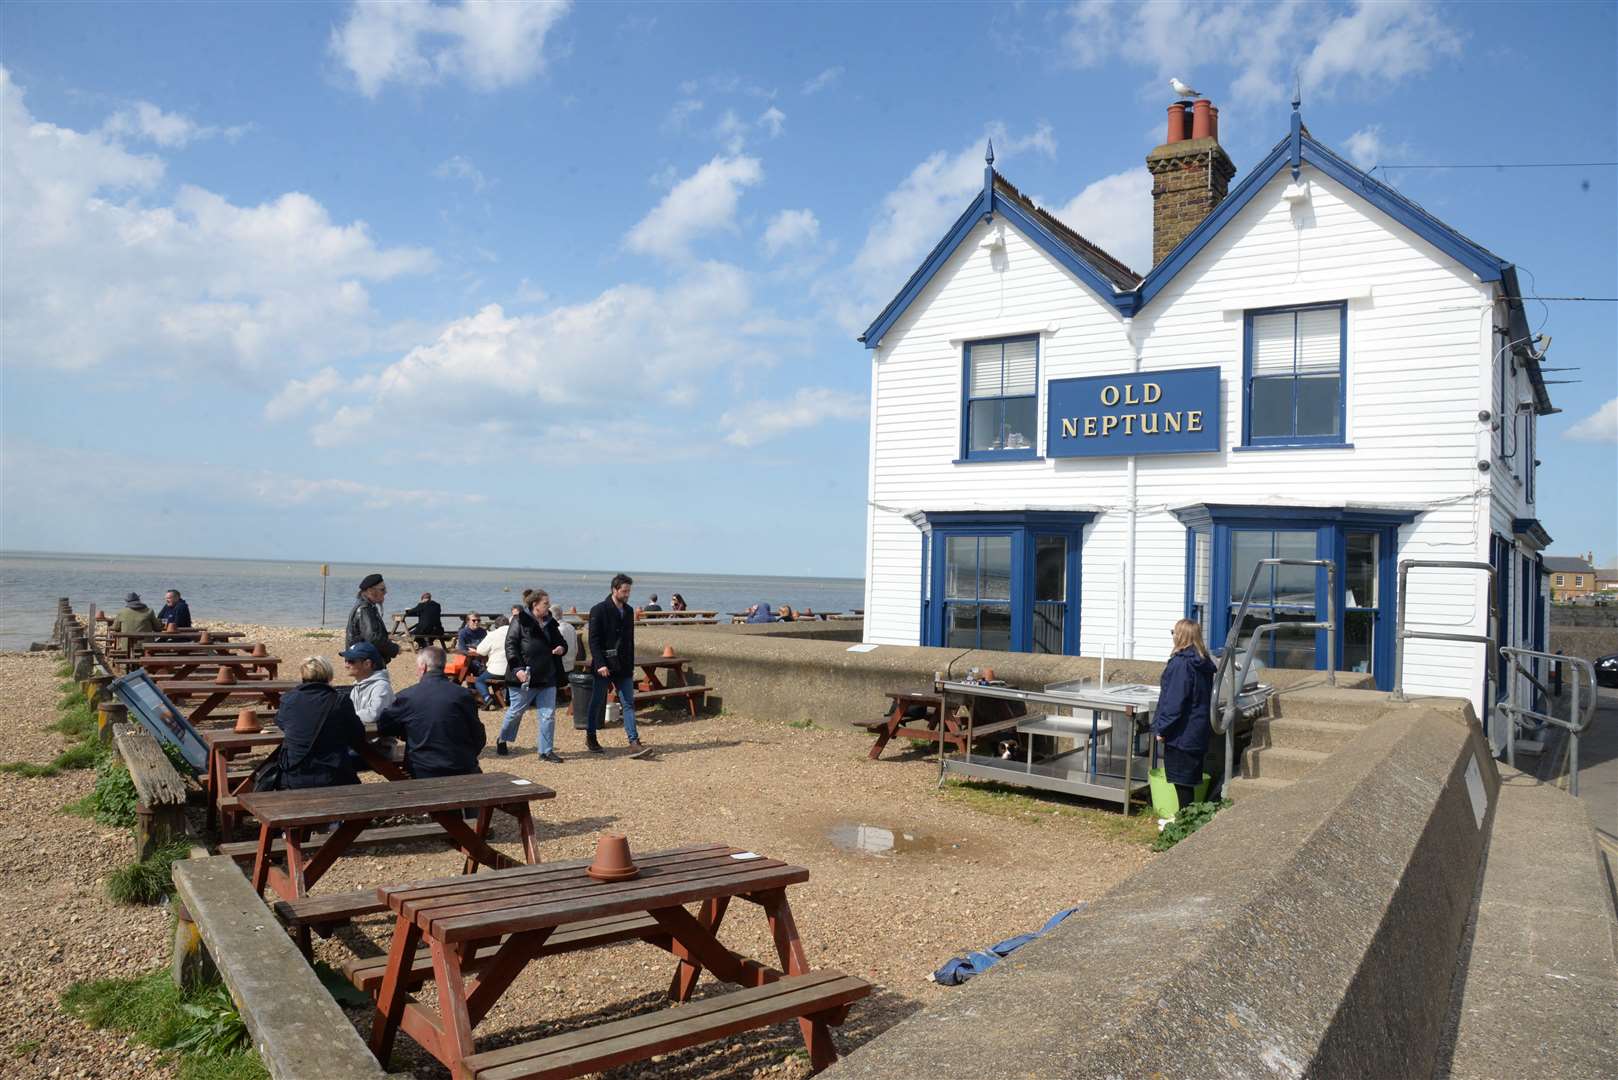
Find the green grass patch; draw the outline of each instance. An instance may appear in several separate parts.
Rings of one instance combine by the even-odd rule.
[[[787,722],[786,726],[790,728],[801,730],[814,730],[817,726],[814,720],[806,718],[802,720]]]
[[[109,897],[118,903],[149,905],[157,904],[174,890],[171,865],[174,861],[188,857],[190,841],[181,839],[158,849],[145,859],[122,866],[109,875],[105,884]]]
[[[306,638],[317,639],[332,639],[336,637],[335,631],[316,630],[316,631],[305,631],[302,636]]]
[[[97,735],[99,726],[97,717],[85,699],[80,697],[60,708],[58,718],[47,726],[45,730],[57,732],[76,739],[86,739]]]
[[[0,764],[0,773],[19,775],[25,778],[39,778],[57,776],[60,770],[53,765],[27,762],[8,762]]]
[[[18,1040],[11,1048],[14,1055],[21,1057],[29,1057],[44,1045],[40,1039]]]
[[[166,967],[145,975],[133,978],[95,980],[71,984],[61,998],[63,1010],[93,1027],[127,1032],[146,1045],[176,1053],[181,1080],[267,1080],[268,1073],[250,1047],[244,1024],[224,988],[217,983],[183,995],[173,984]]]
[[[63,662],[56,666],[53,673],[59,679],[67,679],[72,673],[72,665],[68,662]]]
[[[952,779],[940,790],[943,797],[981,812],[1001,817],[1037,821],[1064,819],[1083,823],[1108,839],[1148,846],[1156,840],[1158,834],[1148,808],[1125,814],[1115,810],[1098,808],[1075,797],[1053,792],[1029,793],[1028,789],[994,782],[972,782]]]
[[[97,764],[95,785],[88,795],[65,806],[64,812],[92,819],[101,824],[126,827],[133,826],[136,814],[137,794],[130,774],[114,755],[108,755]]]

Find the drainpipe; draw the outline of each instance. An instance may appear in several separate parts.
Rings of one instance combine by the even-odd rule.
[[[1136,541],[1138,510],[1137,483],[1137,455],[1128,455],[1126,466],[1126,493],[1127,525],[1124,574],[1124,612],[1120,656],[1125,659],[1134,659]],[[1131,351],[1131,374],[1138,374],[1141,366],[1141,348],[1134,335],[1133,317],[1125,317],[1124,332]]]

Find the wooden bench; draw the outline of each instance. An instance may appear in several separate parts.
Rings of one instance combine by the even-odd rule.
[[[644,703],[656,703],[668,699],[682,697],[686,699],[688,710],[692,718],[696,719],[706,695],[712,688],[705,685],[688,685],[684,686],[672,686],[646,690],[637,689],[634,693],[634,703],[637,709]]]
[[[537,955],[546,956],[578,951],[633,940],[654,940],[667,949],[668,936],[651,916],[633,912],[562,926],[551,934]],[[389,960],[387,954],[374,957],[351,959],[343,964],[343,973],[356,988],[374,997],[382,984]],[[417,951],[405,975],[406,985],[415,987],[433,977],[430,950],[424,946]],[[463,971],[480,971],[508,939],[503,939],[478,946],[463,965]],[[374,910],[386,910],[386,904],[375,903]],[[377,892],[369,890],[371,899],[375,901]]]
[[[702,1044],[794,1018],[807,1017],[833,1024],[841,1023],[850,1004],[868,995],[873,987],[865,981],[828,969],[782,978],[762,985],[722,994],[680,1006],[528,1042],[468,1055],[464,1060],[466,1074],[478,1080],[562,1080]]]
[[[156,739],[145,729],[126,724],[115,726],[113,740],[119,755],[130,774],[137,795],[136,816],[134,830],[137,860],[143,860],[170,841],[185,834],[186,784]]]
[[[385,1073],[331,995],[289,939],[279,932],[264,933],[271,915],[231,857],[218,856],[177,861],[172,873],[184,911],[184,922],[193,925],[211,961],[229,989],[263,1063],[274,1080],[383,1080]]]
[[[430,823],[413,824],[372,828],[362,831],[352,842],[356,846],[408,841],[422,839],[443,837],[443,830],[437,825]],[[241,841],[220,844],[217,849],[218,853],[249,863],[256,857],[257,841]],[[281,855],[285,854],[285,840],[280,838],[271,841],[271,853]],[[303,848],[312,857],[323,841],[318,837],[313,837]]]

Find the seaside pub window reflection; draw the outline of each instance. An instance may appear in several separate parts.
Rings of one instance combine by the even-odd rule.
[[[966,347],[964,459],[1034,457],[1037,452],[1037,388],[1038,338],[1030,337],[971,344]]]
[[[957,536],[947,536],[945,544],[945,608],[946,644],[951,647],[1008,651],[1011,647],[1011,554],[1012,540],[1010,536]]]
[[[1032,652],[1063,655],[1066,638],[1068,541],[1064,535],[1041,535],[1036,537],[1035,550]]]
[[[1379,535],[1374,532],[1350,532],[1344,536],[1345,563],[1343,668],[1347,671],[1376,674],[1375,657],[1379,610]]]
[[[1315,622],[1316,568],[1309,566],[1281,565],[1262,567],[1254,583],[1249,607],[1237,634],[1244,646],[1251,632],[1263,623]],[[1235,618],[1242,602],[1241,590],[1245,590],[1261,558],[1316,559],[1317,533],[1313,531],[1262,531],[1233,529],[1231,539],[1231,581],[1230,618]],[[1281,629],[1272,632],[1261,643],[1259,658],[1270,667],[1315,668],[1315,631]]]

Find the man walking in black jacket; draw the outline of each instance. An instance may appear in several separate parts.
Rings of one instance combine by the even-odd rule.
[[[608,686],[616,688],[628,744],[639,753],[644,751],[636,726],[633,704],[635,679],[634,610],[627,605],[633,581],[627,574],[619,573],[612,579],[610,596],[590,609],[588,621],[588,638],[594,679],[587,731],[587,749],[593,753],[605,753],[597,740],[596,731],[604,722]]]
[[[406,743],[405,769],[416,779],[481,772],[477,759],[487,740],[472,694],[444,676],[445,651],[434,643],[416,653],[419,683],[398,693],[393,702],[384,709],[376,722],[379,735],[403,735]]]

